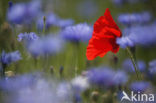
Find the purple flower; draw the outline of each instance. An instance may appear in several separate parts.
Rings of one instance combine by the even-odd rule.
[[[96,85],[103,87],[103,86],[110,87],[108,86],[113,86],[114,84],[114,80],[113,79],[115,78],[113,78],[115,74],[115,73],[112,69],[108,68],[95,68],[97,69],[93,69],[89,70],[87,76],[90,83]]]
[[[133,73],[135,73],[135,69],[133,65],[131,60],[129,59],[127,59],[123,62],[122,67],[127,71]],[[146,63],[145,65],[144,61],[138,60],[140,61],[137,61],[138,68],[140,72],[145,72],[146,67]]]
[[[149,66],[152,67],[156,67],[156,60],[153,60],[149,62]]]
[[[117,44],[119,44],[121,48],[132,47],[134,47],[135,44],[134,43],[130,38],[126,37],[121,37],[123,38],[117,38],[117,42],[116,40]]]
[[[12,52],[10,53],[6,53],[4,50],[1,54],[1,56],[0,60],[2,64],[8,65],[14,62],[21,60],[21,55],[19,51]]]
[[[11,7],[10,7],[8,11],[7,16],[8,21],[12,22],[10,23],[18,24],[22,24],[22,23],[26,24],[30,24],[34,18],[38,17],[37,16],[40,12],[40,1],[33,1],[29,3],[21,3],[15,4]]]
[[[25,15],[26,6],[22,3],[18,3],[20,4],[15,4],[9,9],[8,14],[8,20],[13,23],[18,24],[22,23],[24,21]]]
[[[117,40],[117,44],[119,44],[122,48],[126,48],[127,46],[132,47],[138,45],[146,47],[148,47],[156,44],[156,24],[151,24],[153,25],[140,26],[136,26],[129,28],[128,28],[123,31],[123,35],[124,34],[126,35],[121,38],[118,38]]]
[[[126,0],[112,0],[113,3],[119,6],[123,5],[125,1]]]
[[[149,12],[141,12],[143,13],[138,13],[128,14],[130,13],[121,14],[119,15],[118,20],[119,22],[125,25],[138,24],[149,23],[147,22],[151,21],[152,16],[151,15]]]
[[[35,75],[29,74],[30,75],[26,74],[25,75],[19,76],[17,76],[13,78],[9,78],[1,79],[0,82],[0,87],[1,89],[11,91],[15,91],[19,90],[23,88],[29,87],[31,84],[32,86],[35,79]]]
[[[58,22],[57,26],[63,28],[67,26],[70,26],[74,24],[74,20],[70,19],[60,19]]]
[[[50,35],[51,36],[47,36],[39,39],[35,41],[34,41],[28,45],[28,48],[27,48],[30,53],[34,56],[36,57],[37,56],[41,56],[39,55],[44,56],[47,54],[54,54],[58,52],[62,49],[63,45],[63,40],[62,42],[61,38],[52,36]]]
[[[18,35],[18,39],[16,39],[20,42],[23,41],[28,42],[28,43],[38,39],[39,37],[33,32],[29,32],[31,33],[21,33]]]
[[[114,77],[114,83],[117,85],[123,85],[128,81],[128,77],[126,73],[123,71],[117,71],[114,76],[113,79]]]
[[[145,91],[151,86],[149,82],[143,81],[139,81],[131,83],[130,88],[132,90],[136,92],[144,92]]]
[[[149,77],[155,77],[156,75],[156,60],[153,60],[149,62],[149,70],[148,68],[149,72]]]
[[[156,76],[156,67],[152,68],[149,68],[150,78],[152,76]]]
[[[41,15],[40,17],[37,21],[37,28],[42,30],[44,26],[43,16],[44,17],[45,15],[46,19],[45,24],[46,24],[46,28],[50,28],[52,26],[56,26],[58,23],[59,17],[53,13],[51,13],[44,15],[42,13],[42,17]]]
[[[61,33],[61,35],[62,35],[64,39],[74,42],[80,42],[81,41],[85,42],[89,40],[91,38],[92,34],[92,28],[90,26],[85,23],[80,23],[82,24],[78,24],[73,26],[69,26],[64,29]]]

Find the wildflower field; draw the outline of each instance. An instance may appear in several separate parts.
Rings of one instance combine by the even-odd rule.
[[[156,0],[0,0],[0,103],[156,103],[156,18]]]

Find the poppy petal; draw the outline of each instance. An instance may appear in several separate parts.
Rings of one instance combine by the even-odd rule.
[[[98,56],[103,57],[107,52],[112,51],[113,53],[117,53],[119,50],[119,46],[120,45],[116,44],[116,39],[117,37],[121,37],[121,32],[117,25],[113,19],[110,13],[109,9],[106,9],[105,14],[104,12],[104,16],[102,16],[96,21],[94,25],[94,29],[92,37],[89,41],[89,43],[87,48],[86,55],[88,60],[92,60]]]

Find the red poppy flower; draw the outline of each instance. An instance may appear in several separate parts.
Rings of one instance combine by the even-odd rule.
[[[116,42],[116,38],[119,37],[121,37],[121,32],[119,28],[113,19],[110,12],[108,8],[107,8],[104,14],[104,16],[102,16],[96,21],[94,25],[94,29],[92,37],[89,41],[89,43],[87,49],[86,55],[88,60],[92,60],[96,57],[98,56],[103,57],[107,52],[112,51],[113,53],[117,53],[119,50],[119,46]]]

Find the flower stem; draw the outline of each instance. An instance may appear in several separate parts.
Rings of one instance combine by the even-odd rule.
[[[43,33],[45,36],[46,28],[46,17],[44,15],[43,20],[44,25],[43,28]]]
[[[75,77],[77,77],[78,69],[78,53],[79,47],[79,43],[77,43],[73,46],[77,47],[75,49]]]
[[[138,79],[139,80],[141,76],[139,76],[139,72],[134,58],[132,53],[128,47],[126,49],[129,55],[133,65]]]

